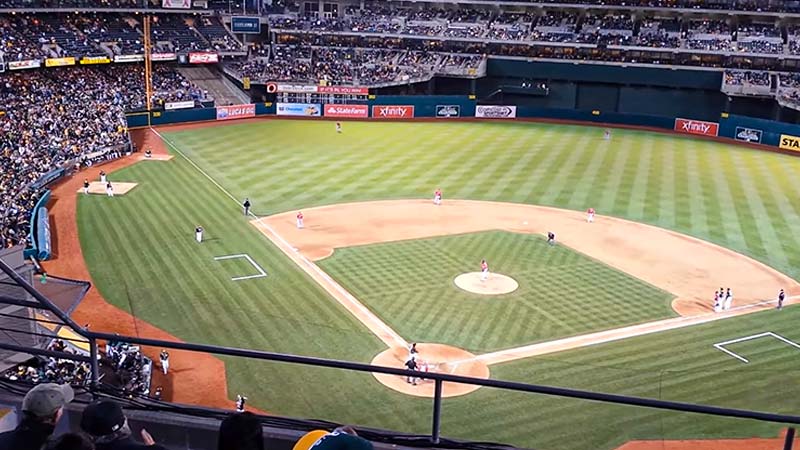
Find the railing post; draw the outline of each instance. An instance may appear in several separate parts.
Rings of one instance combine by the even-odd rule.
[[[431,441],[434,444],[438,444],[440,440],[440,430],[441,426],[440,421],[442,397],[442,387],[443,383],[439,378],[435,380],[434,400]]]
[[[796,431],[794,427],[791,427],[787,429],[783,450],[792,450],[795,434]]]
[[[89,341],[90,345],[91,369],[91,386],[93,392],[98,388],[99,380],[98,348],[97,339],[92,336]]]

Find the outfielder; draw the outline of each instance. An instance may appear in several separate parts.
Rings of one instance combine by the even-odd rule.
[[[610,140],[611,136],[611,130],[607,128],[606,128],[604,132],[604,140]]]
[[[342,126],[340,122],[336,122],[336,132],[338,133],[342,133]]]
[[[249,200],[249,198],[245,198],[244,203],[243,201],[244,215],[247,216],[248,216],[250,211],[251,203]]]
[[[489,274],[489,268],[488,264],[485,259],[481,259],[481,273],[480,280],[485,282],[488,278]]]
[[[441,189],[436,188],[433,201],[435,205],[441,205],[442,197],[442,193]]]
[[[589,208],[587,211],[587,222],[589,223],[593,223],[595,214],[595,209],[593,208]]]
[[[203,227],[198,225],[195,229],[196,239],[196,240],[198,243],[202,243],[203,239]]]
[[[297,216],[296,217],[296,224],[298,229],[302,229],[304,226],[304,225],[303,221],[304,217],[302,212],[298,212]]]

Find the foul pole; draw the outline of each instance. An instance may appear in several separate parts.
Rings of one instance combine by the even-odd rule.
[[[150,117],[152,93],[152,63],[151,56],[152,52],[151,35],[151,19],[149,15],[145,15],[143,19],[144,43],[144,67],[146,106],[148,117],[148,126],[150,126]]]

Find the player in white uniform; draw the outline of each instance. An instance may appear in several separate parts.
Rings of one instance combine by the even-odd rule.
[[[606,128],[604,132],[604,140],[610,140],[611,136],[611,130],[607,128]]]
[[[733,299],[733,295],[730,289],[731,288],[727,288],[725,295],[723,304],[723,308],[724,310],[728,310],[731,308]]]
[[[714,312],[721,312],[722,310],[721,294],[719,291],[715,291],[714,298]]]
[[[300,229],[304,228],[304,217],[302,212],[298,212],[298,213],[296,217],[296,225],[298,229]]]
[[[442,197],[442,193],[441,189],[436,188],[433,201],[435,205],[441,205]]]
[[[113,197],[114,195],[113,191],[113,187],[111,183],[109,181],[106,186],[106,190],[108,198],[109,197]]]
[[[342,126],[340,122],[336,122],[336,132],[338,133],[342,133]]]
[[[587,222],[589,223],[593,223],[595,214],[595,212],[594,208],[589,208],[587,211]]]
[[[202,243],[203,237],[203,227],[199,226],[197,226],[195,230],[196,236],[196,240],[198,243]]]
[[[480,276],[481,281],[485,281],[488,279],[489,273],[489,269],[488,264],[485,259],[482,259],[481,264],[481,278]]]

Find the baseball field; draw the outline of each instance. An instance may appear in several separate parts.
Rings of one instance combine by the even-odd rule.
[[[800,180],[800,158],[671,135],[617,129],[607,141],[599,128],[535,123],[403,123],[347,122],[339,135],[331,122],[264,120],[214,126],[203,124],[158,130],[172,159],[137,163],[111,173],[111,181],[136,183],[135,189],[122,196],[80,195],[76,206],[80,249],[102,298],[145,323],[186,341],[402,366],[409,342],[420,342],[420,357],[435,370],[500,379],[780,413],[795,413],[800,380],[800,311],[794,306],[775,310],[777,290],[786,289],[790,305],[800,290]],[[444,386],[443,436],[498,442],[539,449],[614,449],[629,441],[777,437],[780,425],[651,410],[458,386]],[[398,379],[226,357],[224,375],[228,396],[245,393],[254,407],[281,415],[325,419],[414,433],[429,432],[432,387],[424,382],[415,387]],[[511,292],[498,295],[468,292],[454,282],[459,275],[478,271],[481,258],[489,261],[490,279],[475,288],[491,291],[502,274],[518,284]],[[732,288],[733,309],[714,314],[711,300],[718,287]],[[430,198],[437,187],[444,191],[444,204],[436,207]],[[244,216],[240,202],[249,197],[254,215]],[[206,229],[203,244],[194,241],[194,227]],[[586,223],[584,210],[597,209],[595,223]],[[294,215],[304,212],[304,229],[297,229]],[[556,246],[546,243],[545,232],[556,233]]]

